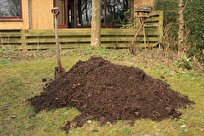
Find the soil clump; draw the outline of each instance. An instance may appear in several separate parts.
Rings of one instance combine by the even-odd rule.
[[[41,94],[30,99],[31,104],[37,112],[46,109],[52,109],[64,107],[76,107],[81,113],[72,121],[67,123],[65,127],[67,130],[71,127],[81,126],[89,120],[94,120],[99,121],[102,125],[106,122],[114,122],[118,120],[129,120],[134,121],[139,118],[147,118],[158,121],[167,118],[177,118],[182,114],[176,109],[181,108],[193,103],[188,97],[172,90],[168,84],[159,79],[156,79],[146,74],[140,69],[132,67],[117,65],[100,57],[91,57],[88,61],[78,61],[73,67],[60,78],[49,83]]]

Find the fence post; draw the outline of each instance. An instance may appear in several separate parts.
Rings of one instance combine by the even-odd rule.
[[[159,47],[160,49],[163,39],[163,28],[164,30],[163,26],[164,28],[163,24],[164,12],[163,11],[159,11]]]
[[[27,45],[26,38],[26,34],[28,30],[24,29],[22,29],[21,32],[21,49],[23,50],[27,50]]]

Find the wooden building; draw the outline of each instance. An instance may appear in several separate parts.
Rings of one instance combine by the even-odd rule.
[[[59,19],[59,28],[83,28],[90,27],[90,22],[92,14],[91,11],[91,0],[0,0],[0,29],[50,29],[54,28],[53,16],[51,13],[51,9],[55,6],[59,7],[60,12]],[[120,22],[125,21],[128,11],[140,6],[147,5],[152,5],[154,0],[102,0],[101,4],[102,6],[102,12],[101,16],[102,27],[116,27],[120,26]]]
[[[50,10],[54,7],[58,7],[60,11],[59,18],[58,16],[59,26],[60,30],[59,31],[60,43],[62,48],[70,48],[74,47],[90,45],[90,33],[91,19],[92,13],[91,0],[0,0],[0,47],[6,48],[27,49],[45,49],[54,47],[55,40],[54,37],[54,17]],[[126,47],[135,35],[136,30],[135,28],[125,29],[118,29],[131,18],[133,18],[135,15],[133,11],[137,8],[145,6],[153,6],[155,0],[101,0],[101,10],[102,8],[101,17],[102,30],[101,32],[102,40],[101,38],[102,46]],[[143,32],[139,33],[140,38],[136,39],[135,43],[139,46],[147,45],[152,47],[157,45],[162,42],[163,26],[163,11],[155,11],[151,13],[151,18],[145,22],[147,23],[145,27],[147,39],[147,43],[142,39]]]

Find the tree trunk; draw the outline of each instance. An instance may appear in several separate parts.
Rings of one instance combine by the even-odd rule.
[[[101,46],[101,1],[99,0],[92,0],[92,14],[91,29],[91,46]]]
[[[178,21],[179,26],[178,35],[178,55],[180,58],[184,47],[184,4],[183,0],[178,0],[178,8],[179,6],[178,13],[179,16]]]

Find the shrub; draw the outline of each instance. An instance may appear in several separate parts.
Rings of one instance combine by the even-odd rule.
[[[185,20],[185,25],[188,30],[190,30],[190,32],[189,36],[187,40],[190,42],[193,49],[194,50],[196,49],[201,52],[204,48],[204,8],[204,4],[203,0],[184,0],[186,5],[185,6],[185,10],[184,14]],[[155,9],[158,10],[164,10],[165,14],[165,25],[170,24],[174,24],[171,32],[174,33],[175,37],[177,35],[178,27],[178,22],[177,24],[178,16],[178,5],[177,0],[156,0],[155,5]]]

